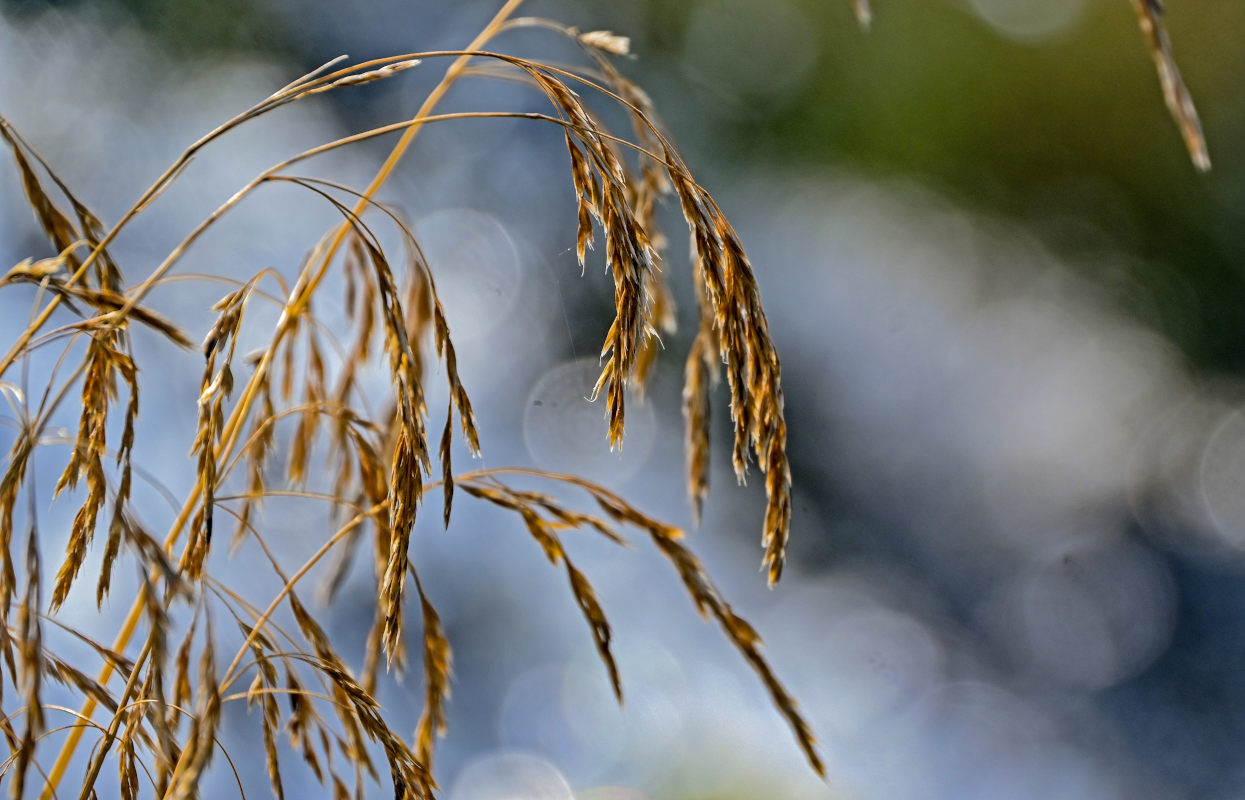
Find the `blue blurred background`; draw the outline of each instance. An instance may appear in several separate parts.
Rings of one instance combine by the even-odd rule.
[[[619,65],[647,90],[689,164],[739,230],[753,262],[783,362],[796,494],[791,559],[784,581],[771,593],[758,572],[761,487],[736,488],[729,467],[724,393],[717,394],[713,492],[692,542],[739,611],[756,625],[778,670],[814,724],[830,768],[828,784],[813,776],[755,678],[713,627],[699,622],[668,566],[642,547],[620,552],[584,539],[571,545],[615,626],[627,703],[618,710],[569,593],[516,521],[460,499],[448,534],[422,521],[412,552],[455,648],[456,686],[437,772],[448,800],[710,798],[1233,800],[1245,797],[1245,146],[1245,5],[1204,0],[1173,0],[1167,18],[1177,58],[1200,109],[1215,169],[1203,176],[1189,164],[1128,3],[1069,0],[884,0],[865,33],[845,0],[622,0],[607,4],[534,0],[520,12],[631,36],[634,56]],[[694,325],[681,219],[669,208],[667,269],[683,312],[646,401],[634,403],[623,455],[609,453],[601,407],[586,404],[613,297],[598,256],[581,278],[574,254],[574,202],[561,139],[546,128],[508,120],[428,129],[382,196],[411,217],[437,276],[482,428],[486,467],[520,463],[582,474],[611,486],[652,514],[689,527],[678,410],[683,361]],[[0,1],[0,109],[106,223],[114,221],[190,141],[295,77],[344,52],[355,60],[465,45],[498,3],[108,0],[91,2]],[[408,117],[445,67],[431,62],[392,80],[302,104],[242,129],[201,159],[115,250],[131,282],[141,279],[201,218],[265,166],[322,141]],[[246,277],[267,266],[291,274],[333,213],[290,189],[252,199],[192,251],[179,270]],[[180,491],[188,488],[199,364],[153,347],[138,461]],[[48,254],[9,162],[0,158],[0,266]],[[365,564],[326,613],[343,653],[358,663],[376,595]],[[330,530],[322,508],[295,502],[268,507],[296,565]],[[539,108],[523,88],[476,79],[457,87],[445,109]],[[199,283],[169,284],[154,300],[198,338],[211,324]],[[324,159],[314,174],[363,185],[391,143],[385,139]],[[266,792],[263,762],[245,757],[257,722],[235,703],[225,721],[244,780]],[[545,31],[499,39],[493,48],[556,61],[576,51]],[[381,694],[403,730],[418,716],[422,691],[416,671]],[[272,575],[216,552],[211,570],[273,584]],[[30,296],[7,295],[1,336],[22,330]],[[44,522],[52,549],[73,503],[59,501]],[[229,776],[213,774],[213,797],[235,792]],[[305,775],[287,781],[287,791],[320,793]],[[152,526],[172,516],[151,491]],[[85,591],[77,610],[84,625],[95,611]]]

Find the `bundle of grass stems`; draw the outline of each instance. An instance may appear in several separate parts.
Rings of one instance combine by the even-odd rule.
[[[362,796],[384,760],[396,798],[434,797],[434,746],[445,732],[452,649],[409,549],[426,492],[441,492],[446,527],[459,493],[517,516],[549,562],[563,570],[614,693],[623,698],[608,619],[588,575],[572,563],[561,534],[581,529],[625,545],[625,530],[641,534],[670,563],[699,613],[717,623],[762,682],[815,772],[824,772],[810,726],[761,653],[759,635],[726,601],[676,529],[604,487],[579,477],[521,467],[457,471],[451,457],[456,427],[471,454],[482,449],[469,393],[459,375],[451,328],[417,237],[401,216],[376,197],[422,128],[478,118],[522,118],[565,140],[577,210],[575,250],[582,265],[599,238],[614,295],[614,317],[603,343],[597,384],[610,446],[621,446],[626,426],[626,387],[644,385],[675,316],[655,210],[663,197],[675,197],[690,231],[696,331],[684,368],[688,491],[697,519],[709,489],[710,395],[724,370],[733,430],[732,465],[741,481],[753,460],[764,478],[763,567],[772,586],[781,576],[791,518],[791,484],[780,365],[751,265],[735,231],[662,132],[646,94],[618,71],[613,58],[628,52],[628,39],[605,31],[583,32],[552,21],[514,16],[521,0],[509,0],[464,50],[402,54],[342,68],[336,60],[290,83],[193,143],[111,227],[100,221],[2,116],[0,135],[11,150],[28,200],[56,255],[15,265],[0,284],[35,286],[31,322],[0,360],[0,382],[17,432],[0,480],[0,654],[17,697],[5,699],[0,725],[10,750],[0,769],[12,797],[95,796],[109,773],[121,797],[192,798],[217,750],[223,703],[255,705],[272,793],[282,798],[291,753],[336,797]],[[199,157],[245,123],[283,106],[436,65],[448,66],[414,116],[299,152],[256,175],[198,225],[145,278],[130,283],[108,248]],[[320,199],[340,217],[290,278],[265,271],[236,284],[213,304],[214,322],[198,348],[177,324],[148,307],[149,294],[169,278],[185,251],[244,199],[275,183],[294,185]],[[140,396],[148,391],[131,339],[155,336],[203,363],[191,459],[193,482],[163,538],[151,533],[130,499]],[[365,661],[348,665],[304,600],[304,578],[321,563],[356,550],[371,553],[377,598]],[[296,569],[280,563],[263,529],[262,500],[301,486],[316,436],[326,443],[333,474],[325,538]],[[82,410],[56,490],[83,497],[54,578],[45,586],[38,510],[50,500],[36,493],[31,460],[57,437],[48,426],[77,396]],[[91,548],[102,548],[95,602],[104,603],[117,564],[133,559],[144,578],[116,635],[70,627],[56,614],[79,582]],[[423,709],[412,736],[394,730],[376,696],[379,673],[405,663],[407,617],[412,608],[422,620]],[[1174,66],[1155,0],[1133,0],[1171,107],[1197,166],[1209,166],[1195,111]],[[439,101],[460,78],[470,74],[522,82],[547,100],[546,111],[437,112]],[[212,544],[223,528],[260,546],[281,586],[264,606],[231,585]],[[371,182],[360,190],[301,172],[317,156],[392,133],[398,140]],[[578,68],[489,51],[493,38],[517,27],[536,27],[578,43],[585,58]],[[349,330],[332,332],[342,347],[325,352],[312,302],[334,271],[345,285]],[[281,304],[262,350],[243,357],[235,349],[260,297]],[[44,642],[50,625],[86,643],[101,663],[94,676]],[[382,412],[369,412],[358,377],[374,361],[388,373],[390,392]],[[436,359],[448,386],[444,419],[434,419],[424,403],[428,366]],[[57,351],[47,386],[27,387],[23,365]],[[80,709],[45,706],[42,692],[50,680],[81,696]],[[630,135],[611,133],[592,106],[610,103],[630,117]],[[284,477],[270,463],[278,428],[292,427]],[[236,651],[224,651],[213,626],[231,617],[243,634]],[[405,243],[400,259],[383,248],[381,228]],[[870,20],[868,3],[854,3],[862,24]],[[583,498],[579,508],[561,500],[568,491]],[[280,284],[279,297],[262,288],[266,279]],[[297,630],[276,624],[281,608]],[[547,483],[551,492],[520,487]]]

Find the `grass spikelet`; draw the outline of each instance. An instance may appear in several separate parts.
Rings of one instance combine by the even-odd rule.
[[[311,95],[331,91],[345,87],[361,85],[367,83],[388,78],[420,64],[421,59],[407,59],[390,63],[373,70],[347,75],[331,82],[306,90],[295,95],[293,99],[298,99]]]
[[[251,521],[251,516],[263,497],[266,484],[264,474],[264,469],[269,455],[274,447],[276,428],[276,413],[269,385],[265,385],[260,391],[259,410],[254,419],[249,440],[245,450],[247,457],[247,490],[238,515],[238,521],[231,543],[231,549],[237,547],[241,542]]]
[[[427,769],[432,770],[435,739],[444,735],[447,727],[445,701],[449,697],[452,655],[449,641],[445,635],[437,612],[428,600],[413,566],[411,570],[421,604],[424,630],[423,639],[425,694],[424,707],[416,727],[415,742],[415,756]]]
[[[216,749],[214,740],[221,710],[221,698],[216,675],[212,632],[210,622],[205,624],[204,644],[200,656],[194,709],[190,732],[174,772],[170,789],[166,796],[172,800],[187,800],[198,795],[198,784],[204,770]]]
[[[304,763],[311,769],[313,775],[319,783],[323,785],[325,777],[314,747],[312,731],[323,727],[311,704],[304,698],[305,691],[292,669],[287,664],[285,684],[286,695],[289,699],[290,711],[287,727],[289,742],[292,749],[302,754]]]
[[[82,237],[64,213],[58,208],[45,191],[32,166],[24,154],[19,139],[8,122],[0,117],[0,135],[10,146],[21,177],[28,201],[46,235],[57,251],[65,252],[71,270],[76,272],[80,263],[71,251]]]
[[[42,648],[42,628],[39,615],[40,595],[40,560],[37,533],[32,525],[28,533],[26,559],[27,584],[24,598],[18,609],[17,629],[14,638],[18,646],[18,670],[13,674],[18,680],[25,702],[25,722],[21,736],[16,746],[9,795],[15,800],[22,799],[29,766],[34,762],[35,746],[45,727],[41,692],[45,670]]]
[[[479,438],[470,401],[458,373],[456,355],[441,303],[435,294],[435,288],[429,275],[428,286],[432,294],[434,312],[433,316],[437,356],[444,362],[450,397],[450,403],[446,413],[446,421],[439,450],[439,457],[443,467],[442,484],[444,506],[443,521],[447,529],[450,521],[454,486],[451,456],[453,413],[457,407],[464,437],[473,456],[478,458],[481,454]]]
[[[1187,150],[1194,165],[1200,171],[1205,172],[1211,168],[1211,162],[1196,107],[1172,55],[1170,40],[1162,21],[1163,7],[1161,0],[1131,0],[1148,47],[1155,64],[1166,105],[1178,125]]]
[[[583,152],[575,142],[568,131],[564,136],[570,157],[572,181],[577,201],[578,227],[576,237],[576,253],[581,269],[584,268],[587,250],[593,247],[593,219],[600,216],[599,204],[600,190],[596,179]]]
[[[120,270],[102,244],[104,238],[103,225],[95,215],[76,197],[39,154],[26,144],[7,121],[0,116],[0,135],[9,143],[23,181],[28,200],[48,237],[74,273],[73,281],[78,279],[81,263],[72,252],[79,243],[84,243],[91,248],[93,256],[92,274],[96,288],[115,294],[120,291],[121,279]],[[23,153],[23,148],[40,165],[71,205],[78,222],[76,230],[65,214],[59,209],[44,190],[32,166]]]
[[[212,540],[217,473],[217,450],[224,419],[224,401],[232,393],[234,380],[231,366],[239,328],[247,301],[255,285],[253,280],[218,301],[213,308],[219,315],[204,341],[203,348],[205,363],[198,403],[198,425],[191,453],[197,456],[197,474],[203,497],[190,527],[190,535],[182,558],[182,567],[192,579],[199,576]],[[224,352],[223,363],[217,368],[217,356]]]
[[[150,647],[148,674],[141,695],[148,701],[141,706],[155,734],[157,752],[155,780],[159,794],[166,792],[173,767],[178,761],[181,748],[173,733],[180,720],[171,709],[165,686],[170,620],[151,580],[145,578],[142,590],[145,613],[149,621],[148,643]],[[194,628],[193,622],[176,658],[175,692],[178,697],[173,702],[174,706],[185,707],[184,697],[189,698],[189,681],[188,677],[190,649]],[[182,594],[179,584],[169,584],[168,592],[173,595]],[[120,674],[133,674],[133,666],[125,664],[119,666]]]
[[[118,756],[119,788],[120,794],[123,800],[137,800],[139,788],[138,773],[136,762],[136,755],[133,748],[127,746],[122,748]]]
[[[605,191],[603,222],[606,233],[606,263],[614,278],[616,316],[607,334],[602,350],[605,365],[593,396],[602,388],[606,388],[610,447],[621,446],[624,429],[624,389],[636,364],[638,353],[647,337],[656,335],[647,319],[649,301],[644,289],[655,254],[641,225],[628,211],[621,190],[611,184]]]
[[[112,569],[119,552],[123,537],[129,524],[126,514],[126,506],[130,498],[132,478],[132,462],[131,458],[135,435],[134,428],[138,413],[138,403],[139,391],[137,370],[131,358],[118,354],[115,367],[117,373],[121,376],[127,387],[130,398],[125,411],[122,438],[117,451],[116,463],[119,468],[118,484],[114,496],[114,503],[96,594],[97,608],[101,607],[110,587]]]
[[[569,559],[564,557],[564,562],[568,575],[572,592],[585,618],[589,624],[600,658],[607,668],[609,679],[617,700],[621,703],[622,699],[621,679],[610,646],[612,635],[611,628],[599,603],[592,585],[581,571],[575,568]]]
[[[414,524],[415,509],[422,493],[422,481],[408,477],[413,473],[417,474],[421,467],[408,433],[405,429],[400,435],[393,460],[391,489],[390,537],[388,545],[388,555],[382,578],[380,592],[384,617],[383,643],[388,662],[392,665],[395,659],[401,661],[402,611],[405,574],[409,565],[408,550],[411,530]]]
[[[273,644],[263,632],[239,620],[237,622],[255,658],[255,676],[246,694],[246,701],[249,709],[257,702],[261,705],[261,726],[264,744],[265,762],[269,775],[274,797],[284,798],[284,788],[282,783],[276,743],[276,733],[280,723],[281,713],[274,693],[279,685],[279,674],[269,654],[275,651]]]
[[[99,334],[91,339],[82,391],[82,414],[72,456],[56,487],[56,494],[66,488],[74,488],[85,473],[87,495],[73,522],[64,560],[56,576],[50,607],[55,610],[62,605],[85,558],[88,546],[94,534],[97,517],[105,501],[106,489],[102,460],[106,447],[106,426],[109,402],[115,395],[113,365],[118,356],[107,339],[114,338],[106,334]]]
[[[34,284],[50,293],[72,312],[85,318],[75,327],[87,331],[105,330],[104,336],[112,338],[115,328],[124,328],[131,319],[159,333],[180,347],[187,348],[192,344],[176,325],[159,314],[144,307],[130,302],[122,293],[109,289],[95,289],[72,284],[72,275],[66,272],[69,250],[56,257],[37,261],[26,259],[14,267],[0,279],[0,286],[22,283]],[[97,316],[88,317],[75,301],[95,309]]]
[[[454,480],[451,456],[451,451],[453,428],[453,403],[451,400],[446,410],[446,418],[438,452],[442,468],[443,510],[443,524],[448,529],[450,523],[455,485]]]
[[[791,727],[797,741],[811,767],[821,776],[825,777],[825,767],[817,750],[816,740],[808,723],[799,712],[798,704],[778,679],[759,649],[760,638],[750,624],[734,613],[730,605],[725,602],[697,559],[667,527],[658,525],[647,527],[656,546],[673,564],[702,616],[711,616],[717,620],[728,637],[765,684],[775,705]]]
[[[85,696],[90,697],[105,708],[114,713],[118,710],[116,699],[104,686],[81,671],[45,648],[44,655],[44,665],[46,676],[69,688],[75,689]]]
[[[628,55],[630,51],[630,37],[622,36],[603,30],[584,32],[578,36],[578,41],[585,45],[613,55]]]
[[[180,644],[174,660],[173,698],[171,705],[179,707],[188,707],[192,694],[192,688],[190,680],[190,663],[192,647],[196,637],[196,626],[192,623]],[[155,613],[163,614],[153,593],[148,596],[149,603],[155,604]],[[175,727],[178,718],[172,717],[169,727]]]
[[[20,490],[26,479],[26,472],[34,446],[29,428],[20,431],[9,453],[8,463],[0,480],[0,613],[4,624],[0,624],[0,642],[3,646],[3,656],[11,674],[16,674],[7,626],[12,603],[16,596],[18,585],[12,546],[13,517]]]
[[[305,338],[306,366],[302,392],[303,410],[298,416],[298,421],[287,463],[288,482],[295,486],[302,486],[306,479],[311,454],[326,399],[325,368],[313,327],[307,325]],[[311,315],[309,301],[304,313]],[[286,351],[293,351],[292,345]]]
[[[697,335],[687,356],[683,394],[683,410],[686,430],[687,472],[688,489],[692,504],[694,521],[699,524],[704,502],[709,492],[709,471],[710,389],[715,373],[707,355],[711,347],[707,333],[703,328]]]
[[[666,334],[674,334],[677,330],[677,321],[674,297],[669,287],[662,276],[663,272],[655,267],[648,272],[646,279],[645,295],[651,300],[646,315],[646,334],[641,341],[630,381],[639,395],[643,397],[650,377],[657,362],[658,356],[663,347],[661,338],[657,331]]]
[[[441,301],[434,295],[434,321],[437,353],[444,363],[452,404],[459,412],[460,422],[465,440],[473,457],[479,457],[481,453],[479,437],[470,401],[458,373],[457,360]]]
[[[436,296],[433,274],[420,247],[408,225],[401,223],[408,252],[408,267],[411,276],[404,301],[407,317],[407,338],[410,343],[414,374],[421,376],[425,374],[427,363],[424,353],[424,346],[433,323],[434,303]]]

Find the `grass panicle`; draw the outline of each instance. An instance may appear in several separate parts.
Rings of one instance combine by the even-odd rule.
[[[8,403],[14,437],[0,480],[0,651],[14,697],[0,680],[0,730],[11,752],[0,768],[11,797],[23,797],[37,780],[41,797],[108,794],[105,775],[114,774],[121,798],[199,796],[205,771],[230,764],[218,736],[225,703],[243,702],[253,709],[272,795],[285,797],[293,769],[302,768],[336,797],[363,796],[385,767],[396,798],[432,798],[435,744],[446,731],[453,663],[451,643],[410,548],[427,492],[441,490],[445,528],[461,494],[512,515],[566,580],[617,698],[624,694],[612,627],[589,570],[571,557],[580,531],[626,546],[625,529],[640,531],[672,566],[700,615],[713,620],[758,675],[815,771],[825,773],[810,726],[762,654],[760,636],[727,603],[677,528],[654,519],[608,489],[578,477],[517,467],[463,470],[452,462],[456,432],[472,457],[483,449],[467,381],[473,365],[462,364],[424,248],[402,214],[377,198],[424,126],[490,118],[525,120],[563,138],[576,210],[567,228],[583,272],[597,255],[614,302],[601,345],[601,371],[592,394],[603,397],[604,445],[622,447],[626,428],[625,388],[643,389],[677,324],[672,272],[656,208],[673,195],[688,226],[695,323],[684,365],[688,492],[697,521],[709,494],[711,398],[723,374],[733,432],[730,461],[740,482],[754,463],[764,476],[763,566],[771,585],[781,577],[791,523],[791,483],[780,359],[763,309],[758,280],[738,235],[663,132],[650,98],[614,64],[631,46],[627,37],[514,14],[522,0],[507,1],[464,50],[408,53],[346,66],[338,58],[277,90],[191,144],[111,227],[101,222],[4,118],[0,125],[25,197],[54,255],[26,258],[0,277],[0,291],[31,298],[30,323],[0,357],[0,392]],[[176,396],[136,356],[131,339],[147,336],[174,357],[191,344],[188,332],[152,308],[151,292],[172,281],[183,254],[245,199],[277,185],[292,186],[325,202],[341,219],[296,266],[263,270],[242,281],[203,277],[227,285],[202,344],[203,361],[186,483],[161,539],[145,516],[162,513],[133,503],[143,433],[139,396],[154,387],[158,404]],[[354,133],[294,154],[256,175],[201,221],[144,277],[121,269],[110,248],[122,231],[139,225],[193,158],[210,158],[236,128],[276,109],[440,64],[446,71],[411,118]],[[303,595],[307,577],[317,576],[322,600],[332,600],[356,559],[370,559],[377,603],[361,664],[344,660]],[[140,580],[129,613],[111,641],[66,626],[63,617],[94,549],[101,563],[94,599],[102,605],[118,569],[135,568]],[[409,738],[399,733],[377,700],[381,666],[403,668],[408,605],[422,620],[423,709]],[[1156,0],[1133,0],[1169,104],[1197,166],[1210,166],[1197,115],[1173,61]],[[446,93],[466,74],[520,82],[544,109],[436,112]],[[398,139],[373,180],[360,190],[303,173],[317,157],[385,135]],[[578,44],[585,63],[569,68],[487,49],[499,34],[517,27],[543,28]],[[315,550],[298,564],[271,538],[274,499],[322,509]],[[231,585],[227,554],[212,554],[213,533],[220,518],[233,521],[232,547],[260,553],[279,589]],[[56,494],[79,504],[49,588],[43,585],[40,516]],[[31,464],[45,448],[64,464],[50,497],[38,493]],[[347,331],[327,328],[319,311],[325,287],[339,284]],[[436,365],[443,371],[448,395],[440,421],[429,413],[425,381]],[[43,705],[48,680],[82,697],[78,712]],[[66,639],[87,643],[99,663],[96,675],[59,651]],[[621,111],[631,130],[612,131],[595,108],[604,104]],[[388,375],[383,398],[364,390],[368,374]],[[560,491],[585,492],[588,511],[564,503]],[[250,311],[259,302],[276,307],[275,325]],[[76,431],[57,435],[76,398]],[[853,3],[860,22],[869,23],[868,3]],[[33,363],[47,385],[27,386]],[[238,343],[259,340],[258,350],[242,355]],[[441,425],[435,452],[428,433],[434,422]],[[383,247],[396,233],[402,254]],[[218,635],[213,618],[235,622]],[[548,492],[513,484],[539,481]]]
[[[6,764],[20,793],[46,728],[38,699],[45,679],[69,686],[83,697],[83,708],[45,782],[44,797],[56,791],[84,734],[97,736],[80,786],[90,797],[112,758],[121,797],[140,797],[145,781],[162,797],[192,797],[214,758],[223,703],[241,700],[255,708],[271,793],[285,797],[288,768],[281,743],[335,796],[360,796],[384,757],[396,797],[432,797],[435,742],[445,733],[452,668],[451,645],[409,552],[426,489],[443,491],[443,524],[449,526],[455,489],[517,514],[552,564],[562,569],[618,699],[623,695],[610,622],[588,574],[571,560],[562,532],[587,528],[622,546],[618,524],[638,525],[666,542],[679,535],[603,488],[570,476],[524,473],[589,491],[604,515],[575,510],[548,494],[508,486],[506,470],[457,473],[451,463],[455,421],[470,455],[482,451],[477,423],[434,274],[409,223],[374,198],[412,136],[424,124],[476,117],[517,117],[559,126],[568,149],[577,204],[576,251],[584,265],[599,230],[615,308],[602,350],[608,443],[620,447],[625,427],[624,387],[642,387],[660,351],[659,332],[674,332],[675,307],[658,254],[664,242],[654,214],[660,197],[681,183],[700,212],[714,208],[657,128],[651,102],[609,60],[630,50],[626,37],[554,27],[580,43],[592,64],[575,71],[480,49],[518,4],[511,1],[469,50],[408,55],[337,69],[334,62],[292,83],[193,144],[114,227],[107,231],[6,123],[0,129],[15,155],[28,199],[58,256],[17,264],[0,285],[38,287],[31,327],[11,348],[0,368],[36,357],[37,349],[57,339],[67,342],[62,361],[71,365],[76,342],[85,341],[80,361],[30,409],[23,388],[7,392],[23,421],[0,486],[0,543],[10,552],[20,496],[36,497],[26,466],[59,406],[76,386],[83,410],[58,491],[86,488],[53,589],[52,611],[68,600],[102,519],[108,527],[96,602],[108,593],[116,565],[132,559],[144,575],[134,609],[111,647],[93,642],[104,663],[95,679],[42,644],[36,537],[31,529],[24,577],[6,560],[0,579],[5,620],[16,603],[16,624],[4,626],[3,657],[22,680],[25,720],[20,730],[5,717],[5,735],[15,756]],[[131,321],[184,348],[189,337],[143,302],[191,245],[244,197],[280,181],[322,197],[342,217],[342,225],[317,242],[291,279],[267,269],[232,287],[218,302],[201,348],[204,360],[193,441],[194,485],[161,545],[129,507],[142,373],[130,350]],[[454,58],[443,81],[411,122],[373,129],[293,156],[258,175],[195,228],[150,275],[128,288],[106,247],[180,176],[183,165],[238,125],[286,104],[396,75],[423,62]],[[354,551],[370,540],[378,597],[367,653],[357,670],[344,660],[297,590],[300,581],[325,561],[325,598],[339,589]],[[375,699],[382,650],[390,668],[402,668],[408,579],[415,587],[422,624],[424,707],[410,742],[394,731]],[[553,112],[475,112],[435,115],[431,109],[474,57],[537,89]],[[290,572],[266,540],[264,500],[276,496],[330,503],[337,528],[302,566]],[[263,551],[283,588],[263,607],[214,576],[211,542],[221,513],[235,520],[232,550],[252,542]],[[374,182],[363,191],[288,170],[319,154],[393,131],[404,135]],[[719,608],[726,632],[769,685],[782,714],[796,713],[740,621],[726,610],[685,548],[665,545],[698,582],[692,596],[703,610]],[[330,269],[340,272],[352,335],[344,345],[316,319],[315,298]],[[440,476],[434,481],[424,376],[434,358],[443,370],[449,394],[437,454]],[[267,345],[241,359],[236,347],[254,324],[248,311],[255,302],[276,302],[281,312]],[[580,94],[584,91],[621,104],[632,121],[632,142],[610,133]],[[242,633],[242,644],[222,671],[211,609],[222,605]],[[363,395],[359,376],[379,357],[392,389],[379,411]],[[378,225],[389,225],[400,234],[407,257],[394,261],[382,245]],[[707,345],[711,321],[696,339],[707,386],[717,344]],[[48,336],[39,334],[60,307],[79,318]],[[193,620],[178,641],[171,640],[174,616],[193,608]],[[39,175],[40,168],[73,209],[63,212]],[[314,464],[325,448],[332,468],[327,483]],[[279,627],[275,614],[284,606],[297,633]],[[812,745],[801,719],[795,727],[802,745]],[[124,389],[127,400],[118,420],[111,413]],[[284,437],[282,478],[273,456]],[[754,330],[745,347],[768,338]]]

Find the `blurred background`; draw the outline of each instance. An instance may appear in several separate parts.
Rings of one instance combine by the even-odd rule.
[[[784,368],[796,497],[790,563],[776,591],[757,573],[763,494],[757,480],[737,489],[729,466],[725,392],[717,393],[713,491],[692,543],[739,612],[755,624],[778,671],[812,721],[829,766],[826,784],[810,772],[758,681],[714,627],[699,621],[668,565],[640,544],[626,552],[575,539],[570,544],[613,622],[627,703],[618,710],[569,592],[515,520],[460,499],[450,532],[424,519],[412,551],[454,646],[456,678],[437,774],[448,800],[843,798],[915,800],[1245,798],[1245,139],[1245,4],[1172,0],[1167,17],[1176,57],[1201,112],[1214,169],[1199,175],[1189,162],[1128,3],[1081,0],[879,0],[871,30],[860,30],[847,0],[619,0],[613,3],[531,1],[520,12],[631,36],[633,56],[619,66],[647,90],[692,169],[737,227],[754,264]],[[482,430],[486,466],[529,464],[599,479],[654,515],[688,527],[678,397],[694,319],[681,219],[667,208],[667,270],[683,310],[646,401],[633,403],[624,453],[608,452],[602,407],[586,403],[613,299],[599,253],[581,277],[574,253],[574,202],[562,139],[539,125],[501,121],[429,128],[381,196],[412,218],[438,280]],[[498,2],[0,1],[0,110],[107,224],[116,220],[188,143],[291,79],[344,52],[354,60],[466,45]],[[140,280],[199,220],[263,168],[308,146],[409,116],[446,66],[430,61],[396,79],[297,105],[242,129],[203,155],[114,250],[129,279]],[[267,266],[289,273],[333,219],[331,210],[289,189],[274,189],[223,223],[178,269],[244,278]],[[162,384],[145,396],[138,463],[185,492],[200,363],[152,346],[148,369]],[[8,157],[0,158],[0,267],[48,254]],[[356,565],[341,596],[324,612],[344,654],[358,663],[375,593],[367,565]],[[522,87],[472,79],[453,91],[444,109],[541,108]],[[322,508],[296,503],[277,509],[294,565],[330,530]],[[363,186],[393,140],[368,143],[316,163],[313,173]],[[212,322],[197,283],[169,284],[155,300],[198,340]],[[245,757],[258,725],[233,703],[224,729],[244,782],[267,790],[263,762]],[[576,58],[575,49],[546,31],[500,38],[491,48],[554,61]],[[403,731],[418,715],[423,692],[417,670],[381,694]],[[7,291],[0,334],[9,341],[23,328],[32,295]],[[49,549],[74,509],[65,499],[46,509]],[[292,767],[286,791],[312,797],[322,790]],[[252,568],[219,550],[210,568],[234,576]],[[148,517],[156,529],[171,513],[152,489]],[[218,768],[212,791],[232,797],[234,779]],[[64,464],[50,454],[41,465],[49,487]],[[77,611],[87,625],[95,609],[85,590]],[[125,612],[124,585],[105,611]]]

